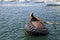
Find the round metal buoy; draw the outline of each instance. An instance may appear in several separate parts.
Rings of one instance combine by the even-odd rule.
[[[29,22],[25,24],[25,31],[30,34],[33,35],[38,36],[43,35],[47,35],[49,33],[48,30],[42,22],[42,20],[33,16],[33,13],[31,13],[30,16],[30,21]]]

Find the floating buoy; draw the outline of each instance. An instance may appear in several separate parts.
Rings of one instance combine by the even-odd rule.
[[[35,15],[34,17],[32,12],[30,15],[30,21],[29,22],[25,24],[25,31],[30,34],[33,35],[38,36],[43,35],[47,35],[49,33],[47,28],[45,26],[40,18],[36,18]]]

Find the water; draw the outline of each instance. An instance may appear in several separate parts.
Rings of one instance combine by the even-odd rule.
[[[52,24],[53,25],[47,24],[45,24],[46,26],[49,30],[49,35],[36,37],[32,36],[25,35],[24,31],[24,27],[26,22],[29,21],[29,16],[30,12],[33,12],[36,17],[42,18],[43,21],[49,21],[60,22],[60,6],[44,6],[40,5],[36,6],[1,6],[0,4],[0,40],[60,40],[60,25]],[[55,30],[55,28],[56,28],[56,29]]]

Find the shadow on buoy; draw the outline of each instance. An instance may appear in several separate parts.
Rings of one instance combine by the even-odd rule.
[[[47,35],[49,33],[47,28],[46,28],[44,24],[40,18],[36,18],[33,14],[34,13],[30,13],[30,21],[29,22],[25,24],[25,32],[26,32],[30,35],[38,36]]]

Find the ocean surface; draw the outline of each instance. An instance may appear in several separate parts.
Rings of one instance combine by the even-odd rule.
[[[7,5],[7,4],[0,4],[0,40],[60,40],[60,24],[45,24],[46,26],[49,29],[49,34],[45,36],[39,36],[40,37],[30,36],[25,34],[25,32],[24,32],[24,27],[25,27],[26,22],[28,22],[30,19],[29,19],[30,12],[33,12],[34,13],[34,16],[41,18],[44,22],[49,21],[49,22],[57,22],[57,23],[60,23],[60,6],[45,6],[44,5],[40,3],[39,5],[38,4],[27,4],[27,5],[25,4],[22,7],[21,4],[17,4],[16,6],[15,4],[9,4]],[[11,6],[11,5],[13,5]],[[9,5],[10,5],[10,6]],[[19,6],[20,5],[20,6]]]

